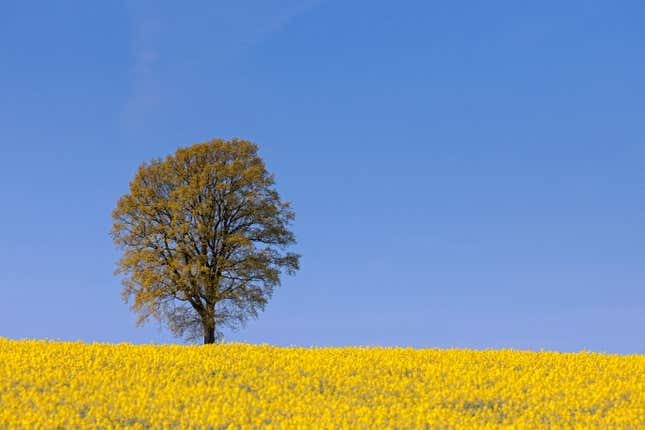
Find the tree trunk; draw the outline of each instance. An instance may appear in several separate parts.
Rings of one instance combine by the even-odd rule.
[[[203,325],[204,344],[211,344],[215,343],[215,324],[211,322],[207,321],[203,321],[202,325]]]

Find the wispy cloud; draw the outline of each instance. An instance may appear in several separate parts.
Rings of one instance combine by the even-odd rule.
[[[132,1],[127,4],[132,22],[133,44],[133,63],[131,69],[131,87],[122,114],[124,126],[129,129],[148,125],[166,104],[172,103],[172,88],[182,88],[181,84],[172,80],[190,79],[190,74],[211,62],[232,63],[231,59],[265,40],[271,35],[281,30],[291,21],[317,5],[322,0],[289,0],[285,1],[269,0],[247,0],[187,3],[154,2],[148,0]]]
[[[160,79],[156,72],[156,67],[160,59],[160,37],[162,22],[156,9],[145,2],[139,2],[131,1],[128,5],[132,22],[134,39],[133,44],[133,65],[131,70],[132,82],[129,96],[126,101],[122,114],[122,118],[126,127],[133,127],[136,123],[145,122],[146,117],[150,110],[161,103],[162,96]]]
[[[279,31],[289,23],[289,22],[313,8],[322,2],[322,0],[296,0],[298,1],[286,2],[281,3],[283,8],[277,8],[274,15],[269,17],[259,29],[258,33],[255,37],[255,43],[258,43],[268,37],[272,34]]]

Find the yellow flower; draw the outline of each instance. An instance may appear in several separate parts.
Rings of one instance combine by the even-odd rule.
[[[48,341],[17,341],[0,338],[0,428],[157,429],[188,428],[237,429],[295,429],[318,428],[349,429],[397,429],[452,428],[456,429],[597,428],[645,428],[645,355],[622,356],[585,352],[568,354],[551,352],[450,350],[398,348],[279,348],[266,345],[226,344],[203,346],[114,345]]]

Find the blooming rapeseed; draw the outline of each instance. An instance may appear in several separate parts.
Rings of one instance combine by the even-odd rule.
[[[620,356],[586,352],[577,353],[533,352],[505,350],[487,351],[357,347],[337,348],[291,348],[237,344],[195,346],[117,345],[46,341],[17,341],[0,338],[0,428],[170,429],[175,428],[247,429],[336,428],[342,429],[555,428],[645,428],[645,355]]]

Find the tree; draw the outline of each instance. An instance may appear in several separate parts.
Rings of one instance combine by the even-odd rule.
[[[141,165],[129,187],[129,192],[120,198],[112,214],[113,224],[111,235],[115,243],[123,252],[117,263],[115,274],[124,274],[122,296],[126,303],[133,297],[131,309],[138,314],[138,325],[145,323],[151,317],[166,323],[173,333],[194,340],[203,335],[204,343],[214,343],[221,335],[221,327],[237,328],[264,308],[283,272],[292,276],[299,267],[299,255],[287,251],[288,246],[295,243],[295,235],[287,229],[295,216],[289,202],[282,202],[274,186],[274,175],[267,172],[264,162],[257,154],[258,146],[248,141],[235,139],[227,141],[217,139],[176,150],[176,154]]]

